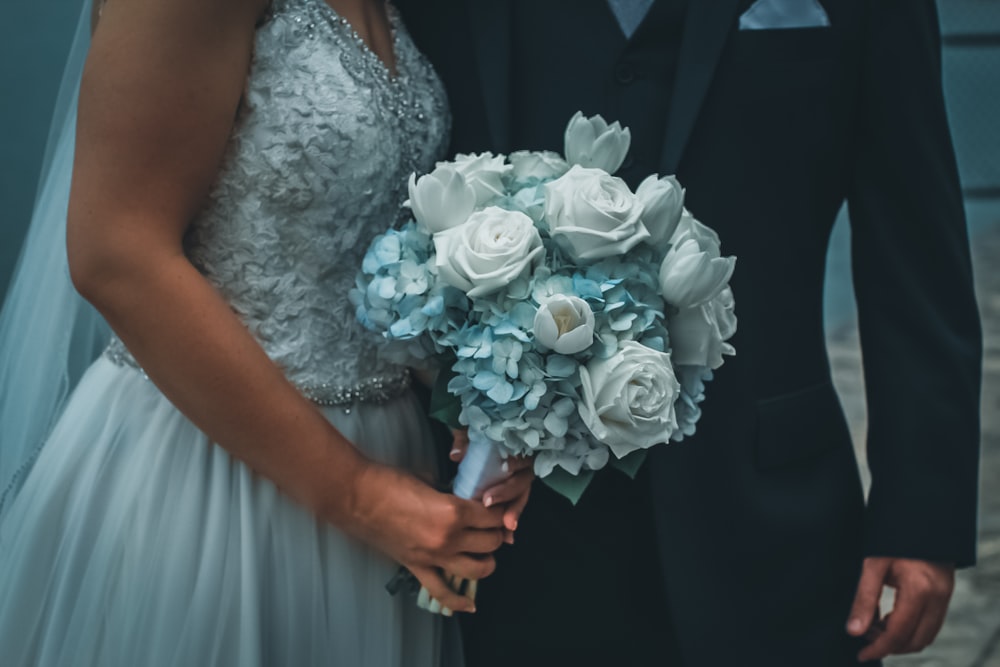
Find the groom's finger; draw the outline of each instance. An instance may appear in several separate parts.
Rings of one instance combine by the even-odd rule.
[[[912,651],[917,652],[921,651],[932,643],[938,634],[943,624],[946,615],[947,607],[943,608],[931,602],[925,609],[920,622],[911,640]]]
[[[866,633],[878,614],[878,607],[886,577],[892,560],[883,558],[865,558],[855,598],[847,626],[848,633],[856,637],[861,637]]]
[[[885,631],[859,653],[858,658],[860,662],[879,660],[893,654],[909,652],[917,650],[910,645],[924,610],[924,603],[919,597],[906,595],[901,588],[896,597],[893,611],[885,618]]]

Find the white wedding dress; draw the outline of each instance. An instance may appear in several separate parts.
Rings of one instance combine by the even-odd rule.
[[[202,434],[148,380],[120,341],[115,339],[79,382],[20,489],[0,514],[0,663],[6,666],[73,666],[418,667],[442,664],[442,619],[419,610],[406,595],[391,597],[384,588],[398,566],[311,515]],[[370,335],[358,326],[347,295],[370,239],[394,220],[405,197],[406,175],[431,168],[446,147],[448,117],[442,85],[391,10],[397,71],[394,76],[323,0],[277,0],[259,29],[243,102],[213,194],[185,240],[189,259],[225,297],[269,355],[345,436],[372,457],[432,478],[436,466],[425,418],[409,391],[407,371],[380,359]]]

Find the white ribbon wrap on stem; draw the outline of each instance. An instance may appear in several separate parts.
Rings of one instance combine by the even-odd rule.
[[[459,465],[453,485],[453,494],[467,500],[477,500],[482,498],[484,492],[504,479],[508,474],[508,468],[501,454],[499,445],[488,438],[482,430],[469,430],[469,445],[464,458]],[[426,589],[422,587],[418,596],[417,606],[433,613],[440,613],[451,617],[452,612],[441,607],[439,602],[431,599]],[[449,585],[458,592],[475,601],[478,580],[460,580],[453,577],[448,579]]]
[[[508,474],[504,459],[501,455],[499,446],[487,437],[483,430],[470,430],[468,434],[469,438],[469,445],[465,456],[459,465],[453,487],[453,494],[464,499],[480,499],[485,491],[504,479]]]

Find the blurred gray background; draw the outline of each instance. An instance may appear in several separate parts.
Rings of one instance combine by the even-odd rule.
[[[56,94],[58,90],[65,60],[78,17],[77,2],[68,3],[64,0],[30,0],[30,2],[5,2],[0,27],[0,294],[6,294],[8,281],[30,216]]]

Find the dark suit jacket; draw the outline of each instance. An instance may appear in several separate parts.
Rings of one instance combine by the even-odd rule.
[[[738,17],[750,0],[690,0],[663,148],[660,173],[676,173],[687,190],[687,207],[721,234],[724,252],[739,257],[733,284],[739,319],[736,353],[711,383],[695,439],[653,449],[648,464],[662,575],[680,651],[688,665],[853,665],[853,650],[843,631],[863,555],[887,555],[971,565],[975,558],[981,335],[973,289],[961,193],[942,99],[939,32],[933,0],[823,0],[832,28],[737,31]],[[454,115],[453,146],[456,151],[501,151],[535,147],[510,145],[509,104],[519,105],[517,83],[508,77],[511,26],[508,0],[405,0],[400,3],[412,33],[445,81]],[[868,457],[874,481],[865,507],[848,429],[832,384],[822,318],[824,265],[831,226],[845,199],[850,209],[853,261],[868,402]],[[532,100],[534,105],[563,105],[568,114],[589,100]],[[530,593],[507,581],[513,613]],[[585,40],[588,26],[573,24],[569,3],[567,24],[552,29],[576,31]],[[558,618],[560,603],[553,600],[546,614]],[[586,595],[561,605],[588,605]]]

